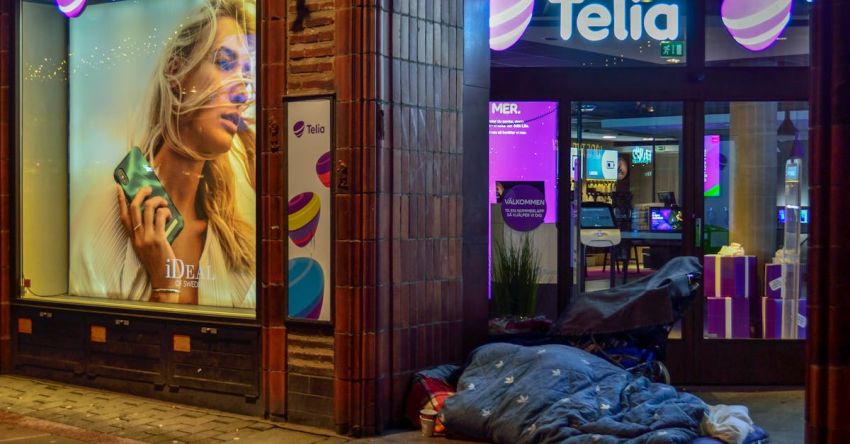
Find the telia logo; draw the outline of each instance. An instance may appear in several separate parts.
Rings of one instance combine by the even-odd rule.
[[[73,18],[79,16],[85,7],[86,5],[86,0],[56,0],[56,3],[59,9],[65,16],[69,18]]]
[[[305,132],[309,134],[321,134],[325,133],[325,126],[318,124],[307,124],[303,121],[299,121],[294,124],[293,130],[296,136],[300,138]]]
[[[508,49],[516,43],[521,37],[530,23],[534,4],[534,0],[490,0],[490,11],[489,26],[490,32],[489,45],[492,50],[500,51]]]
[[[735,40],[746,49],[756,52],[765,50],[775,43],[790,22],[793,0],[724,0],[721,7],[721,17],[726,28]]]
[[[645,10],[638,0],[631,0],[631,3],[638,3],[627,7],[627,0],[613,0],[613,13],[610,7],[600,3],[590,3],[580,7],[586,0],[548,0],[554,4],[560,4],[560,35],[563,40],[570,40],[574,29],[586,40],[595,42],[607,39],[611,34],[611,28],[613,23],[613,35],[617,40],[624,41],[630,38],[635,41],[641,39],[644,31],[650,39],[661,41],[678,39],[680,33],[679,22],[679,8],[678,4],[656,3]],[[574,4],[578,11],[574,21],[573,18]],[[658,21],[663,18],[661,25]],[[745,2],[751,0],[741,0]]]

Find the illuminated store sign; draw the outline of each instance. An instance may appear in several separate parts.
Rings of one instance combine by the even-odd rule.
[[[632,163],[636,165],[639,164],[652,164],[652,155],[653,153],[651,148],[639,147],[635,147],[632,151]]]
[[[86,5],[86,0],[56,0],[57,6],[62,13],[69,18],[73,18],[78,16],[82,12]]]
[[[563,40],[570,40],[573,36],[574,30],[584,39],[595,42],[607,39],[612,33],[617,40],[624,41],[630,38],[636,41],[642,38],[644,31],[650,39],[661,41],[678,39],[680,33],[679,20],[679,8],[678,4],[658,3],[645,9],[639,0],[612,0],[613,8],[601,3],[590,3],[585,5],[585,0],[548,0],[554,4],[560,4],[560,35]],[[578,13],[574,15],[574,7]],[[632,4],[627,8],[627,2]]]

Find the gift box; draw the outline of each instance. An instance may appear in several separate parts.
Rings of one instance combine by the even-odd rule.
[[[782,338],[782,327],[783,311],[789,311],[793,306],[794,302],[798,304],[798,312],[796,316],[797,334],[797,339],[806,339],[807,315],[807,299],[800,299],[795,301],[773,298],[763,297],[761,306],[762,322],[762,337],[769,339],[794,339],[792,338]]]
[[[783,283],[782,278],[782,264],[765,264],[765,292],[764,297],[775,298],[781,298],[782,287]],[[806,270],[806,264],[800,264],[800,285],[799,298],[805,298],[807,294],[807,285],[806,281],[807,277]]]
[[[743,298],[756,297],[757,289],[757,256],[736,256],[704,255],[704,267],[703,282],[706,297],[724,297]]]
[[[721,338],[750,338],[750,330],[749,300],[744,298],[722,297],[718,298],[714,297],[706,297],[707,321],[707,331],[710,337]]]

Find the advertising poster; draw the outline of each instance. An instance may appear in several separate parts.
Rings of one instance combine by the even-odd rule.
[[[490,102],[489,125],[489,204],[495,204],[497,199],[496,183],[512,181],[540,181],[544,183],[545,201],[556,203],[557,138],[557,102]],[[556,223],[556,205],[549,205],[546,210],[544,223]]]
[[[69,155],[69,295],[152,303],[251,309],[256,307],[256,164],[255,107],[256,29],[255,2],[251,0],[149,0],[142,2],[102,2],[89,4],[80,16],[68,21]]]
[[[287,317],[291,319],[301,319],[317,321],[330,321],[331,311],[331,256],[332,234],[331,230],[332,214],[331,210],[332,120],[333,101],[327,97],[287,101],[288,193],[288,300]]]
[[[704,197],[716,197],[720,196],[720,135],[706,135],[704,138]]]

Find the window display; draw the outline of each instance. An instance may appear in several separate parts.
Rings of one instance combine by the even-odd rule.
[[[808,159],[808,104],[804,102],[707,102],[705,108],[706,153],[713,152],[718,168],[706,177],[713,176],[715,193],[710,194],[707,181],[704,202],[706,218],[704,272],[706,319],[705,339],[804,339],[806,334],[806,264],[809,222]],[[707,159],[706,168],[712,163]]]
[[[256,303],[256,250],[255,5],[254,0],[165,1],[90,3],[78,17],[67,21],[55,7],[24,1],[21,20],[36,27],[22,26],[21,93],[22,269],[25,297],[52,297],[75,302],[132,301],[139,307],[171,303],[170,308],[213,307],[253,314]],[[45,37],[57,39],[55,45],[33,42],[42,29],[50,29]],[[40,240],[47,235],[59,241],[49,245]],[[40,265],[45,261],[55,264],[45,272]],[[50,193],[51,184],[67,184]],[[63,93],[45,94],[43,87]],[[49,137],[49,145],[38,143]]]

